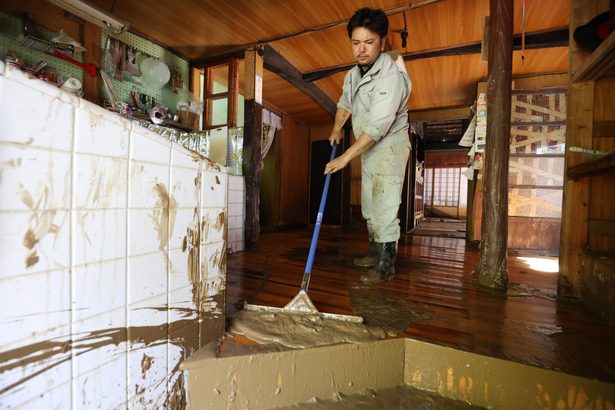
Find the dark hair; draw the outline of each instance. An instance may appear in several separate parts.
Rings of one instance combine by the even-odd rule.
[[[363,8],[356,11],[349,21],[347,25],[348,36],[351,38],[355,28],[362,27],[367,29],[379,35],[381,38],[387,35],[388,31],[388,17],[382,9],[377,9]]]

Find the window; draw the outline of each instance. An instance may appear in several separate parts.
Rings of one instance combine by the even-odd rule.
[[[239,97],[240,87],[243,83],[243,73],[239,73],[239,69],[243,66],[243,60],[232,59],[209,66],[204,67],[203,90],[202,98],[205,102],[205,113],[203,121],[203,128],[206,129],[218,128],[223,126],[234,127],[243,125],[243,104],[239,104],[239,100],[244,101]],[[241,118],[237,117],[241,114]]]
[[[465,167],[447,167],[443,168],[425,168],[424,191],[424,206],[432,208],[436,207],[441,208],[453,216],[463,216],[467,207],[467,180],[463,175],[467,168]],[[448,210],[445,208],[453,208]]]

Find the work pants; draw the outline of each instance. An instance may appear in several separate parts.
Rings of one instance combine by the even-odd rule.
[[[370,238],[379,243],[396,242],[400,236],[400,230],[398,214],[405,173],[410,150],[410,141],[386,147],[375,146],[361,156],[362,168],[361,203],[363,216],[366,220]]]

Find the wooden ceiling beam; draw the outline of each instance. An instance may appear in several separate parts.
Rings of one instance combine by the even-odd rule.
[[[552,30],[528,34],[525,37],[525,49],[538,49],[567,46],[569,41],[569,35],[568,28],[560,28]],[[481,41],[471,43],[462,45],[458,45],[445,48],[402,54],[403,59],[406,61],[447,56],[474,54],[480,54],[481,50]],[[318,80],[339,72],[345,71],[353,67],[356,64],[346,64],[321,70],[304,73],[302,78],[307,82]],[[521,50],[522,46],[522,36],[518,35],[513,38],[513,50]]]
[[[265,44],[263,57],[264,61],[264,68],[276,74],[286,80],[292,85],[311,98],[320,106],[334,118],[337,107],[336,103],[315,84],[304,81],[300,71],[289,62],[271,46]]]
[[[332,28],[347,24],[350,18],[347,18],[318,26],[297,30],[292,32],[263,39],[251,44],[245,44],[223,52],[214,54],[199,59],[195,59],[190,63],[195,66],[204,66],[214,61],[226,59],[243,55],[244,50],[254,47],[265,45],[276,41],[283,40],[313,33]],[[444,0],[420,0],[409,4],[384,10],[387,15],[392,15],[402,13],[414,9],[437,3]]]

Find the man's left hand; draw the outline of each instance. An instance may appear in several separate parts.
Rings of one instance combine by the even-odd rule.
[[[342,169],[348,165],[349,159],[346,154],[342,154],[342,155],[338,157],[326,164],[325,171],[324,173],[326,174],[330,173],[334,173]]]

